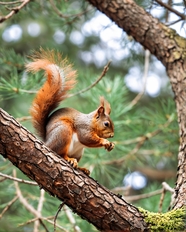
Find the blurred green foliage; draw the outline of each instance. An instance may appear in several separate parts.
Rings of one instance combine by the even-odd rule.
[[[0,53],[0,106],[15,117],[20,118],[29,115],[29,109],[36,92],[44,81],[42,72],[32,75],[25,72],[24,66],[33,50],[37,50],[41,47],[58,50],[74,64],[74,68],[78,70],[78,83],[73,93],[85,88],[93,83],[101,74],[103,68],[109,59],[114,58],[110,68],[105,77],[93,88],[89,91],[69,98],[60,107],[71,106],[82,112],[87,113],[93,111],[99,104],[99,96],[104,96],[111,105],[112,110],[111,117],[115,125],[115,135],[112,140],[116,143],[115,149],[109,153],[102,149],[86,149],[83,157],[80,162],[80,166],[88,167],[91,171],[91,176],[109,189],[123,186],[123,179],[127,174],[139,169],[142,170],[147,168],[158,171],[172,172],[172,178],[165,179],[164,175],[159,179],[146,176],[148,180],[146,188],[140,190],[130,189],[130,195],[140,194],[162,188],[161,182],[165,180],[172,186],[175,180],[177,161],[177,154],[179,142],[178,131],[178,126],[175,106],[169,84],[163,86],[159,96],[155,98],[146,94],[135,104],[131,103],[137,94],[127,88],[124,80],[131,67],[137,67],[142,77],[144,66],[144,50],[123,32],[118,42],[123,50],[127,49],[125,58],[120,59],[115,56],[115,50],[109,48],[108,43],[102,41],[99,34],[108,28],[103,26],[100,33],[85,34],[82,29],[86,22],[90,21],[98,13],[85,1],[51,1],[32,1],[11,18],[2,23],[0,29],[0,42],[1,46]],[[33,222],[27,223],[35,217],[17,200],[0,219],[0,232],[9,231],[33,231]],[[0,177],[0,214],[7,205],[16,195],[13,181]],[[39,187],[23,184],[19,184],[22,193],[29,203],[37,209],[40,193]],[[45,193],[45,199],[42,211],[43,217],[55,216],[61,202]],[[160,195],[133,202],[136,205],[152,211],[158,211]],[[12,25],[19,25],[22,31],[22,35],[18,40],[6,41],[3,36]],[[63,209],[58,216],[57,223],[69,231],[75,231]],[[4,158],[0,157],[0,173],[11,175],[15,167]],[[73,216],[81,231],[97,231],[94,227],[74,214]],[[101,65],[97,65],[95,59],[94,48],[110,54]],[[31,36],[28,32],[28,27],[32,23],[39,24],[40,30],[38,36]],[[72,36],[72,32],[78,32],[83,36],[83,42],[79,43]],[[167,194],[163,206],[163,212],[167,210],[170,203],[170,194]],[[34,133],[31,122],[28,120],[20,122]],[[0,11],[3,16],[9,12],[5,6],[0,4]],[[149,69],[153,72],[156,60],[151,57]],[[137,1],[141,5],[149,9],[149,1]],[[27,179],[28,178],[17,169],[17,178]],[[85,63],[87,50],[94,59]],[[63,42],[56,42],[54,35],[60,31],[58,40],[64,38]],[[53,231],[53,225],[44,221],[49,231]],[[163,80],[166,79],[166,74],[157,71]],[[46,231],[40,225],[40,231]],[[112,21],[108,27],[113,26]],[[124,190],[121,194],[127,194]],[[63,231],[61,228],[56,231]]]

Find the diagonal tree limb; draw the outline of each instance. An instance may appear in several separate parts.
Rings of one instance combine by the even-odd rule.
[[[38,183],[38,185],[51,195],[56,197],[70,207],[76,213],[94,225],[100,230],[105,231],[129,231],[133,232],[144,231],[149,231],[142,215],[137,208],[129,204],[121,197],[113,193],[99,184],[99,183],[87,176],[83,172],[74,169],[63,159],[49,149],[40,141],[26,129],[19,124],[16,120],[0,108],[0,154],[4,157],[8,159],[24,173],[30,178]],[[34,208],[34,214],[37,215],[37,212]]]

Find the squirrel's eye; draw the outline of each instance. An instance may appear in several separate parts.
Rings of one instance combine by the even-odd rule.
[[[104,122],[104,124],[107,128],[109,126],[109,122]]]

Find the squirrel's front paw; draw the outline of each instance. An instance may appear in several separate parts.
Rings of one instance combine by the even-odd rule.
[[[67,157],[66,160],[71,166],[72,164],[72,167],[77,168],[78,164],[77,160],[75,158],[71,158]]]
[[[109,142],[107,139],[107,143],[105,145],[105,149],[109,151],[110,151],[114,148],[115,144],[113,142]]]

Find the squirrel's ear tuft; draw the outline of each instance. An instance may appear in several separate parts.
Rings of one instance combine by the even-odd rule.
[[[104,114],[105,110],[103,106],[100,106],[97,111],[99,115]]]
[[[105,113],[108,115],[110,115],[111,111],[111,108],[109,103],[105,100],[103,96],[101,96],[100,99],[100,106],[101,106],[105,109]]]
[[[109,103],[106,101],[105,102],[105,113],[108,115],[110,115],[111,111],[111,107]]]
[[[104,115],[105,110],[103,106],[100,106],[96,111],[96,112],[95,116],[97,120],[99,118],[103,115]]]
[[[105,100],[103,96],[100,96],[100,106],[104,107]]]

